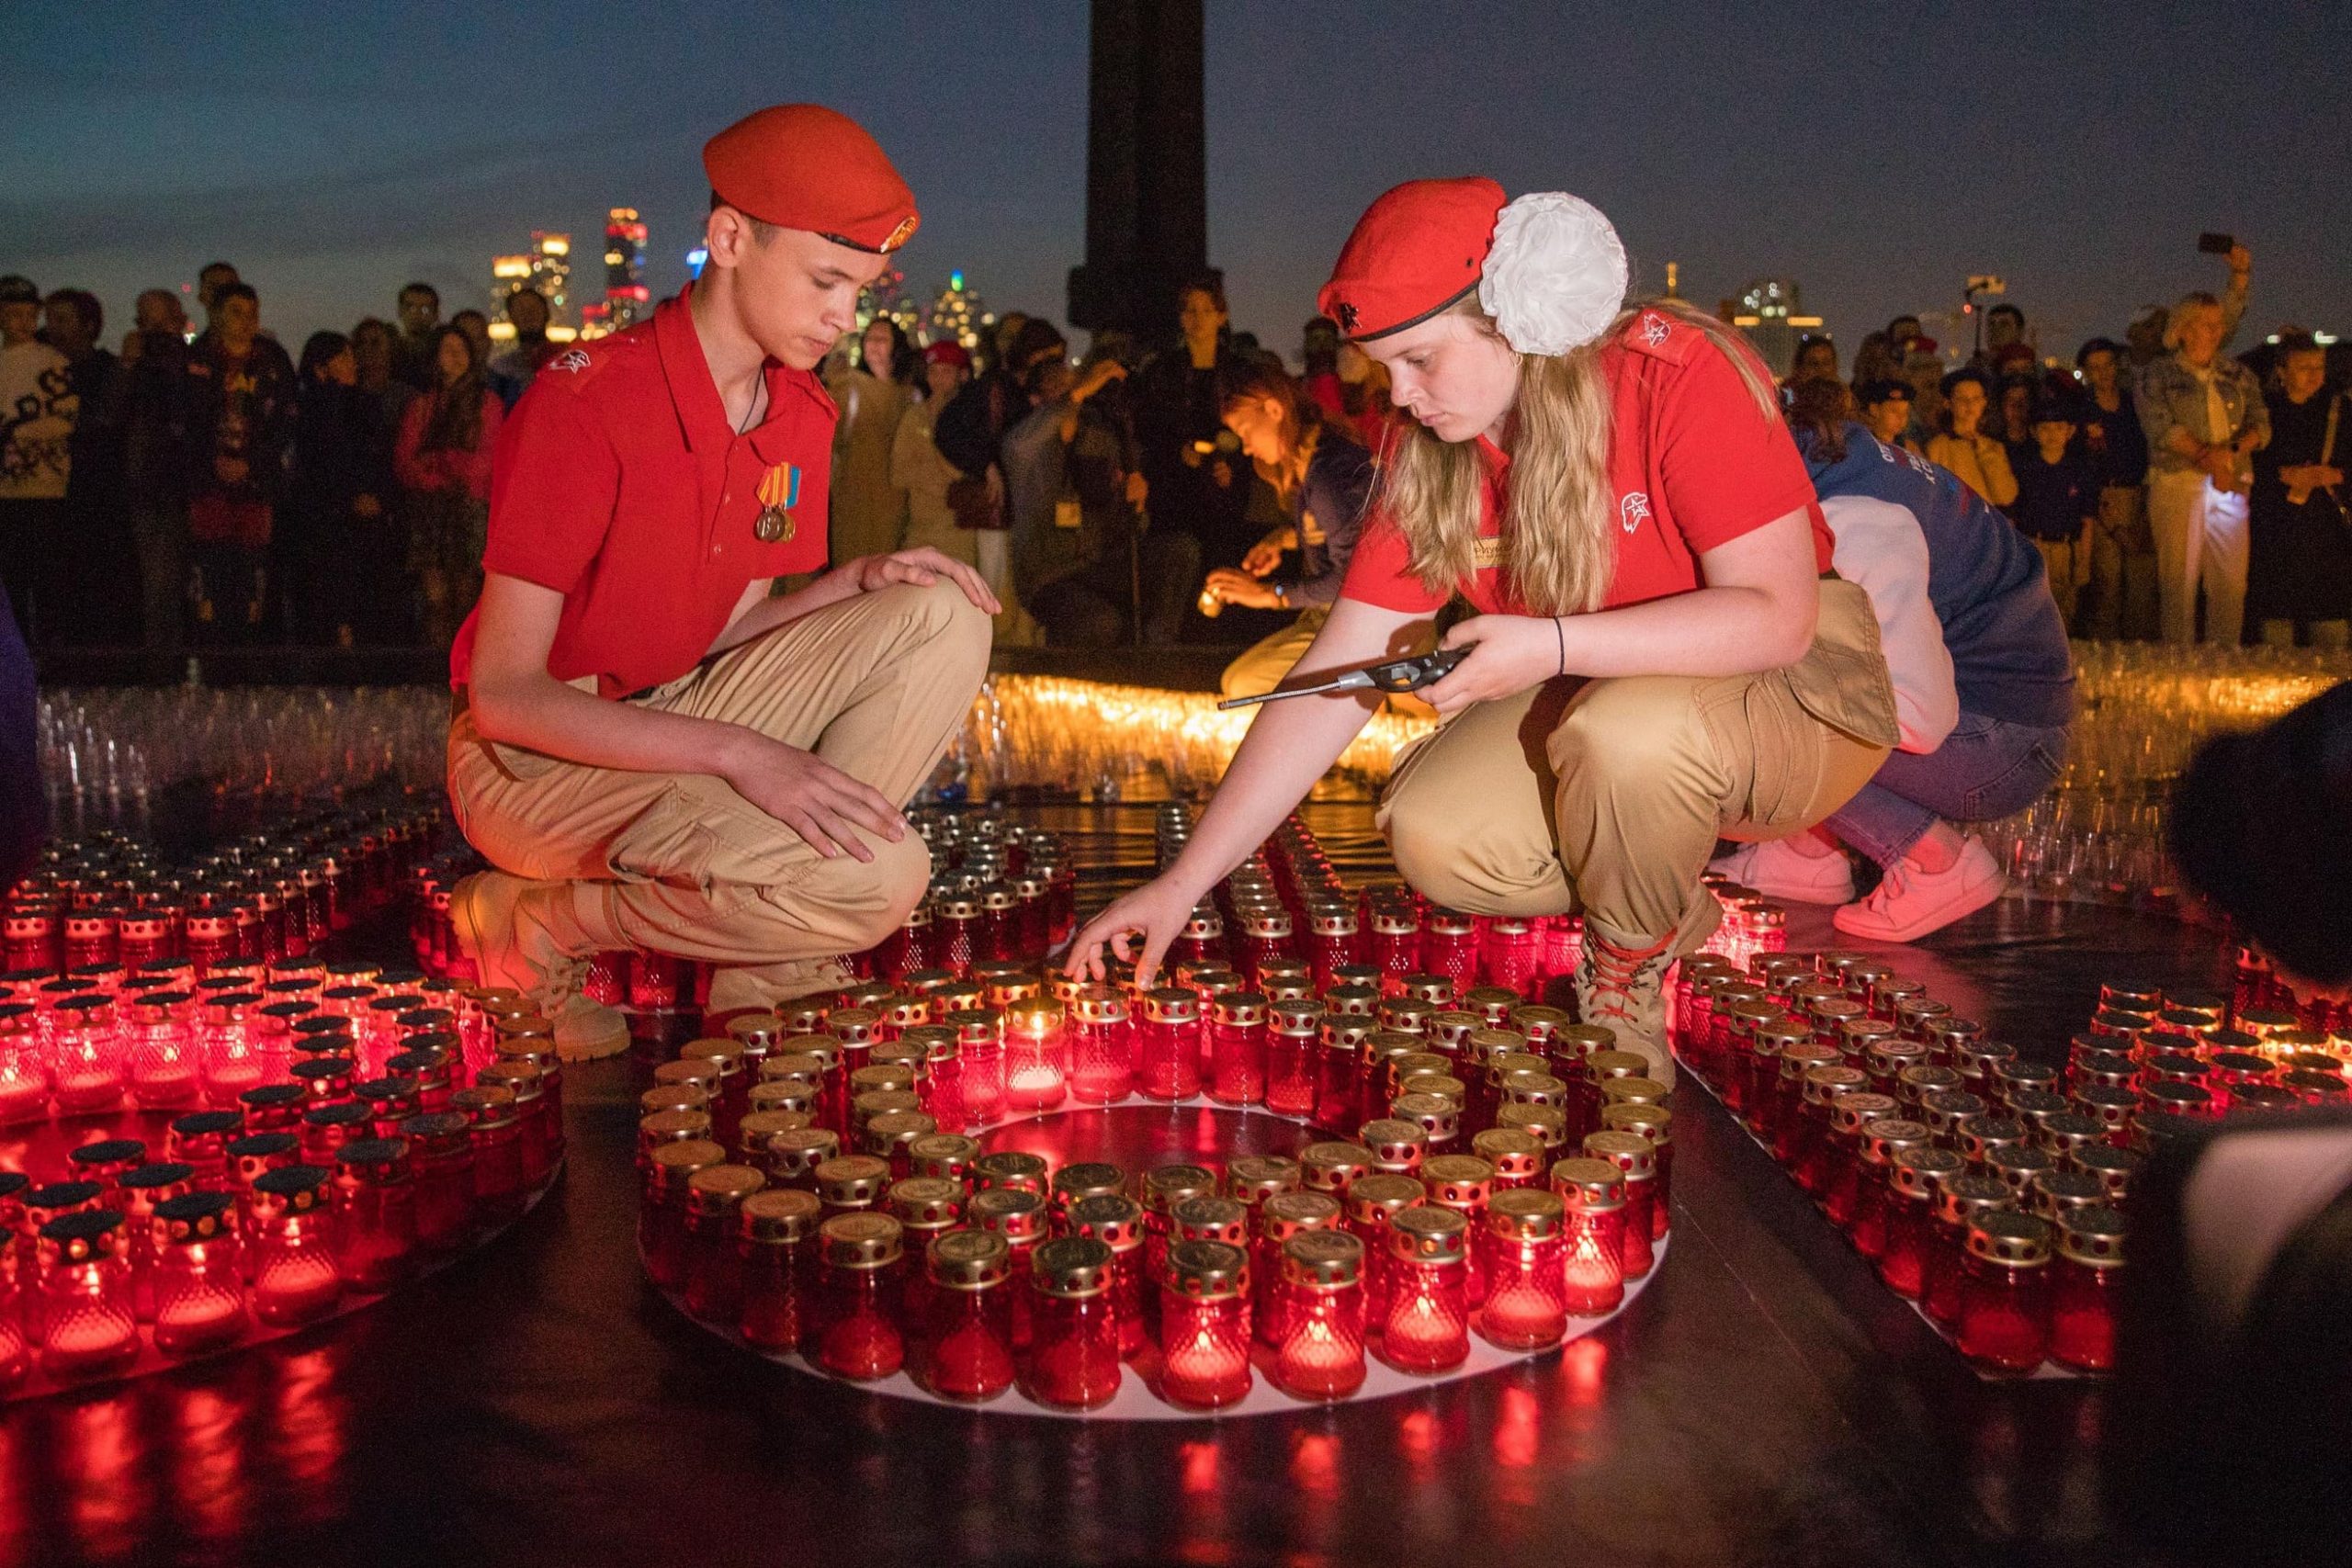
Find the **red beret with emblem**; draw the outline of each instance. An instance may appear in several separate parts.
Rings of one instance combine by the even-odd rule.
[[[872,135],[849,117],[820,105],[788,104],[762,108],[717,134],[705,146],[703,162],[711,187],[720,200],[762,221],[813,232],[861,251],[886,254],[910,240],[920,222],[911,190]]]
[[[1506,197],[1503,187],[1488,177],[1413,180],[1390,189],[1373,203],[1346,241],[1329,280],[1318,293],[1318,310],[1337,322],[1345,337],[1360,342],[1385,336],[1435,316],[1477,288]]]

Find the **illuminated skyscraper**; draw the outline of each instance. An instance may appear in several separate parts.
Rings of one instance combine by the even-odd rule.
[[[987,311],[979,296],[967,288],[965,275],[960,269],[951,272],[947,284],[932,306],[925,322],[925,338],[929,343],[953,339],[970,350],[979,347],[981,331],[995,322],[994,313]]]
[[[650,293],[644,280],[645,251],[649,231],[635,209],[616,207],[609,210],[605,234],[605,286],[603,314],[605,330],[616,332],[646,317],[650,310]]]
[[[526,253],[493,257],[492,296],[496,318],[504,320],[506,299],[517,288],[528,287],[539,292],[548,304],[552,321],[564,321],[569,305],[569,234],[534,231],[530,248]]]
[[[1744,332],[1775,377],[1785,378],[1792,368],[1796,342],[1800,332],[1819,328],[1822,318],[1803,313],[1799,284],[1789,278],[1761,278],[1751,283],[1738,299],[1731,324]]]

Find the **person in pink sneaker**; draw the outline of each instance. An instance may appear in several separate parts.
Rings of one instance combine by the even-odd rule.
[[[1742,848],[1714,862],[1714,869],[1776,899],[1838,905],[1833,923],[1849,936],[1908,943],[1989,906],[2005,890],[2007,878],[1981,840],[1955,825],[2008,816],[2038,800],[2060,776],[2073,713],[2073,667],[2065,631],[2034,545],[1950,473],[1876,438],[1849,417],[1842,388],[1798,388],[1787,413],[1834,536],[1837,571],[1870,593],[1894,685],[1901,739],[1874,778],[1814,831]],[[1877,888],[1859,901],[1844,845],[1861,851],[1883,869]]]
[[[1894,697],[1867,597],[1830,571],[1831,540],[1764,368],[1736,334],[1670,300],[1627,306],[1623,246],[1598,209],[1559,191],[1509,199],[1491,179],[1410,181],[1375,200],[1349,239],[1317,303],[1350,340],[1388,368],[1402,424],[1386,448],[1361,536],[1328,618],[1295,668],[1298,678],[1388,659],[1457,592],[1476,611],[1442,639],[1468,656],[1424,694],[1442,722],[1397,760],[1377,818],[1404,878],[1432,901],[1476,915],[1584,914],[1585,945],[1573,980],[1579,1010],[1670,1082],[1660,984],[1667,967],[1713,932],[1721,910],[1700,879],[1718,836],[1785,836],[1824,819],[1876,773],[1897,737]],[[1099,973],[1102,943],[1143,935],[1136,981],[1147,982],[1197,902],[1272,831],[1366,723],[1380,698],[1334,693],[1263,707],[1188,845],[1160,877],[1107,908],[1074,939],[1070,972]]]

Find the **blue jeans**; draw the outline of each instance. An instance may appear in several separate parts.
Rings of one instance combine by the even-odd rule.
[[[1884,867],[1892,866],[1941,818],[1958,822],[1988,821],[2020,811],[2045,794],[2062,773],[2067,743],[2068,728],[2025,725],[1963,712],[1955,728],[1936,751],[1925,754],[1894,751],[1874,776],[1844,807],[1826,819],[1827,829]]]

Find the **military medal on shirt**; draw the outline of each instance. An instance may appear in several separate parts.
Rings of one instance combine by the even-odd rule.
[[[767,469],[757,486],[756,496],[763,507],[752,528],[759,542],[772,544],[791,540],[797,525],[791,509],[798,503],[802,471],[791,463],[780,463]]]

